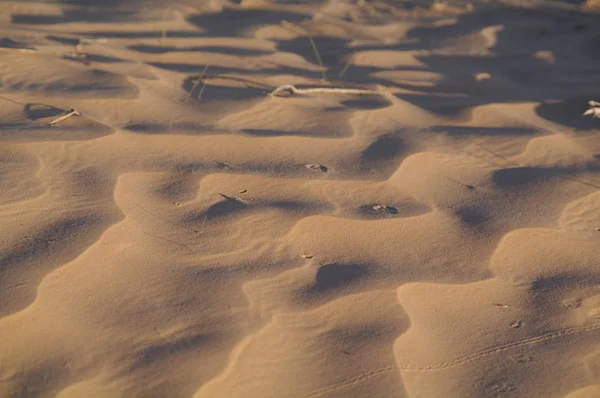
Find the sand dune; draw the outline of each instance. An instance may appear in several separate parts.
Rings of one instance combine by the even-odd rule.
[[[417,397],[554,397],[577,398],[600,397],[600,121],[584,114],[588,100],[599,99],[600,17],[595,1],[462,2],[398,1],[226,1],[65,0],[49,2],[0,0],[0,219],[0,397],[194,397]],[[271,95],[282,85],[293,85],[297,91]]]

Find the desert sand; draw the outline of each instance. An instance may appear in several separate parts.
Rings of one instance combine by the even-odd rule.
[[[0,397],[137,398],[480,397],[600,398],[600,120],[587,111],[589,100],[600,100],[600,4],[596,1],[384,1],[67,0],[50,2],[0,1]]]

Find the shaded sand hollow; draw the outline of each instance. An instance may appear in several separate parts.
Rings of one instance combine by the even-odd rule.
[[[444,4],[420,0],[381,1],[69,0],[41,2],[0,0],[0,397],[113,398],[302,398],[315,397],[442,398],[499,397],[600,398],[600,120],[582,116],[589,100],[600,100],[600,4],[596,1],[450,1]]]

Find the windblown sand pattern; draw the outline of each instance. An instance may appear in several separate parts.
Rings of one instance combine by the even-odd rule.
[[[596,2],[505,1],[432,3],[424,0],[388,1],[63,0],[50,2],[0,1],[0,343],[0,397],[136,398],[479,397],[600,398],[600,120],[583,114],[600,96],[600,16]]]

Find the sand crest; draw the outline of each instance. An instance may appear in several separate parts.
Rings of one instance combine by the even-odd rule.
[[[591,398],[600,396],[600,104],[600,30],[598,1],[324,0],[175,0],[61,0],[52,2],[0,1],[0,350],[0,397],[116,398],[215,397],[299,398],[318,397],[462,398],[497,397]]]

